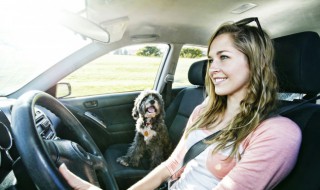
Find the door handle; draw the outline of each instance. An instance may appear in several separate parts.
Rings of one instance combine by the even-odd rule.
[[[88,101],[84,102],[84,106],[87,108],[93,108],[98,106],[98,101],[96,100],[91,100],[93,101]]]

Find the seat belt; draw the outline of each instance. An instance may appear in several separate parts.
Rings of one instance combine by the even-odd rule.
[[[171,178],[183,168],[189,161],[193,159],[206,149],[210,144],[204,142],[206,141],[213,138],[217,135],[221,133],[221,130],[218,131],[200,140],[190,147],[185,156],[181,165],[180,166],[173,175],[172,175],[163,183],[155,190],[168,190],[171,185],[176,181],[174,179],[172,182]]]
[[[206,149],[210,144],[209,144],[205,142],[213,138],[221,133],[221,130],[220,130],[216,132],[197,142],[192,146],[190,148],[187,152],[184,158],[181,166],[179,170],[185,166],[189,161],[193,159]]]
[[[174,80],[174,75],[170,74],[166,74],[168,75],[165,77],[166,86],[165,91],[165,107],[168,107],[170,105],[172,93],[172,84]]]

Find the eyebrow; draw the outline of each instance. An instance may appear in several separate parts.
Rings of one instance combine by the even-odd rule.
[[[224,52],[229,52],[230,54],[230,51],[226,50],[221,50],[217,52],[218,55],[223,53]]]
[[[217,52],[216,55],[219,55],[225,52],[232,53],[230,51],[226,50],[221,50]],[[207,56],[210,57],[212,56]]]

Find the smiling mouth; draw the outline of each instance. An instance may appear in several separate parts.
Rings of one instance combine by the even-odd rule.
[[[227,79],[228,78],[214,78],[214,84],[219,84]]]

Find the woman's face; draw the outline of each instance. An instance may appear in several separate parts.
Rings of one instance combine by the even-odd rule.
[[[222,96],[226,95],[229,97],[237,97],[240,101],[245,97],[247,89],[249,82],[249,67],[248,60],[245,54],[236,49],[233,44],[233,40],[230,34],[220,34],[213,40],[210,46],[209,59],[213,60],[210,65],[209,72],[210,77],[215,87],[215,94]]]

